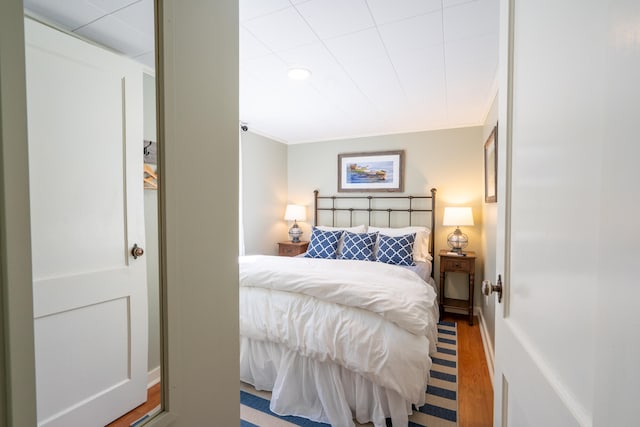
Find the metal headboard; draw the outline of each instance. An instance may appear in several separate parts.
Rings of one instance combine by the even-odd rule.
[[[372,217],[372,212],[387,212],[387,226],[391,226],[392,213],[403,212],[408,214],[408,225],[411,226],[412,222],[413,213],[431,212],[430,219],[430,230],[429,251],[431,255],[435,257],[434,252],[434,248],[436,200],[436,187],[430,190],[431,195],[385,196],[319,196],[319,190],[314,190],[314,226],[318,225],[319,211],[331,211],[331,225],[335,227],[336,212],[349,212],[349,227],[353,226],[353,222],[354,212],[368,212],[367,225],[371,225]],[[403,207],[382,207],[374,206],[374,202],[380,200],[392,200],[406,201],[407,206]],[[367,200],[366,206],[354,207],[336,206],[336,201],[346,201]],[[422,208],[414,208],[413,200],[421,200],[424,199],[431,200],[430,207]],[[320,206],[321,200],[331,200],[330,207],[324,206]]]

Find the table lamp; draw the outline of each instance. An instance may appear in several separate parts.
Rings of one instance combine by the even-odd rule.
[[[289,230],[289,235],[293,243],[297,243],[300,242],[300,238],[303,233],[301,228],[297,225],[297,220],[304,221],[306,220],[306,210],[305,206],[299,205],[290,204],[286,207],[284,219],[288,221],[295,221]]]
[[[456,226],[456,230],[452,233],[448,235],[447,240],[448,245],[453,252],[461,253],[464,248],[468,246],[468,239],[467,235],[462,233],[459,226],[473,226],[474,224],[472,212],[472,207],[445,207],[443,222],[443,226]]]

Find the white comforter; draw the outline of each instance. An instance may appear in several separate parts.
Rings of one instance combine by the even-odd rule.
[[[405,269],[376,262],[277,257],[273,256],[249,256],[240,258],[240,334],[250,340],[274,342],[313,360],[335,363],[361,375],[373,383],[395,391],[409,403],[422,403],[431,364],[429,353],[435,351],[438,312],[435,291],[413,272]]]

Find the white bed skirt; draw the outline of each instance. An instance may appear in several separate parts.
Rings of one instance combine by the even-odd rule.
[[[240,379],[260,390],[272,391],[270,410],[279,415],[296,415],[316,421],[328,423],[335,427],[347,427],[354,426],[353,417],[360,423],[372,422],[376,427],[386,427],[385,418],[390,417],[394,426],[407,426],[412,403],[418,407],[424,405],[424,396],[421,402],[407,402],[397,392],[377,385],[362,376],[339,365],[328,362],[321,362],[303,356],[276,343],[253,340],[240,336]]]

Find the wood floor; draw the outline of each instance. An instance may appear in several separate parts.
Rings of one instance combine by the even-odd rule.
[[[493,423],[493,390],[490,380],[477,319],[473,326],[469,326],[465,316],[459,316],[452,314],[446,314],[442,320],[457,322],[458,338],[458,369],[459,427],[490,427]],[[139,419],[160,404],[160,383],[148,390],[148,401],[106,427],[129,427],[131,423]]]
[[[160,404],[161,396],[161,385],[159,383],[148,389],[147,396],[147,401],[111,423],[106,426],[108,427],[130,427],[131,423],[135,422],[147,414]]]
[[[468,324],[466,315],[460,316],[453,314],[444,314],[443,320],[457,322],[458,340],[458,385],[459,427],[489,427],[493,425],[493,390],[488,370],[477,317],[472,327]]]

